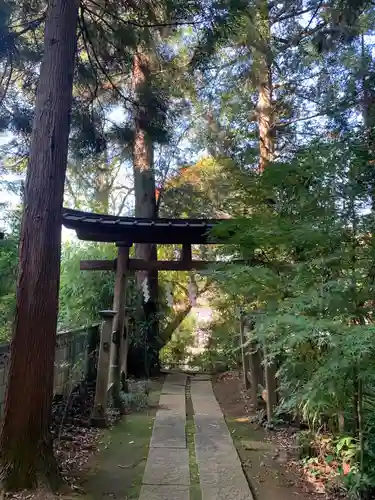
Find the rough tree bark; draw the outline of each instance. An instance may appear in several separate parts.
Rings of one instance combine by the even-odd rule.
[[[112,171],[108,164],[108,151],[106,142],[104,138],[100,137],[98,140],[97,153],[96,151],[97,158],[93,161],[95,165],[95,173],[93,186],[94,190],[95,210],[105,214],[109,213],[110,205],[110,195],[113,184]]]
[[[127,245],[119,245],[117,257],[117,264],[114,294],[113,309],[116,313],[113,322],[113,330],[115,337],[114,341],[111,346],[111,372],[113,384],[112,395],[114,405],[122,414],[124,410],[123,404],[120,396],[120,392],[125,383],[125,374],[121,373],[125,362],[126,350],[126,345],[124,335],[125,331],[126,315],[126,293],[128,273],[129,249],[131,248]]]
[[[57,322],[61,235],[61,218],[69,135],[78,6],[78,0],[49,0],[45,28],[44,53],[36,99],[35,113],[27,173],[25,204],[22,222],[19,255],[20,259],[17,289],[16,310],[4,418],[0,444],[1,450],[0,461],[2,486],[7,489],[33,488],[40,479],[54,489],[60,481],[53,454],[51,437],[49,431],[53,390],[55,343]]]
[[[269,6],[267,0],[259,0],[257,3],[256,16],[257,29],[259,36],[258,42],[260,46],[256,51],[254,58],[257,72],[257,85],[258,91],[257,114],[259,145],[259,157],[258,170],[261,174],[274,159],[275,153],[275,121],[273,103],[272,54],[270,49],[271,33],[269,14]],[[263,349],[265,359],[264,366],[264,370],[267,399],[267,417],[269,424],[273,417],[273,412],[277,402],[276,370],[275,363],[270,363],[266,358],[266,352],[267,346],[264,344]]]
[[[259,170],[261,173],[274,158],[274,122],[273,101],[272,64],[270,48],[270,27],[268,6],[268,2],[264,0],[260,0],[258,4],[256,17],[257,19],[257,26],[260,37],[261,50],[257,50],[254,57],[257,74],[258,101],[257,104],[257,116],[259,140],[259,149],[260,153],[259,160]]]
[[[259,94],[257,106],[258,119],[259,141],[260,156],[259,161],[259,171],[263,172],[267,166],[274,158],[274,143],[272,101],[272,73],[265,60],[263,57],[263,66],[259,74]]]
[[[244,345],[246,340],[245,337],[245,319],[243,315],[244,314],[241,314],[239,327],[240,341],[240,345],[242,361],[242,367],[243,381],[245,389],[248,390],[249,388],[249,382],[248,378],[249,366],[247,351],[247,350]]]
[[[156,191],[154,171],[154,153],[153,142],[147,130],[151,118],[145,97],[150,83],[150,60],[148,54],[140,47],[133,57],[132,79],[133,91],[138,103],[134,113],[134,125],[135,129],[133,149],[134,182],[135,192],[135,217],[153,218],[157,217]],[[158,272],[137,272],[137,288],[141,289],[143,281],[147,279],[150,297],[147,302],[143,301],[143,318],[147,324],[145,341],[147,345],[147,351],[144,356],[146,376],[159,371],[159,363],[158,352],[160,347],[157,343],[159,326],[157,317],[158,309]],[[136,258],[150,260],[157,259],[157,249],[155,244],[136,244],[135,249]]]
[[[254,341],[254,336],[252,331],[255,326],[255,320],[251,318],[247,322],[246,328],[249,339],[250,337],[249,350],[249,365],[251,381],[251,400],[254,411],[258,409],[258,394],[259,386],[263,385],[263,381],[264,379],[259,350],[258,347],[257,342]]]
[[[180,310],[168,325],[167,325],[160,335],[162,339],[165,344],[168,343],[172,336],[172,335],[177,329],[188,315],[192,309],[192,305],[190,303],[186,305],[186,306],[181,312]]]
[[[110,195],[111,186],[108,182],[108,169],[104,166],[98,166],[98,170],[95,181],[95,192],[94,196],[96,206],[96,210],[100,213],[106,214],[109,213]]]

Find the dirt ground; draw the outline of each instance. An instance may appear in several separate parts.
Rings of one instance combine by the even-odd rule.
[[[289,456],[286,450],[280,448],[275,431],[266,431],[260,426],[249,421],[249,413],[246,403],[241,394],[241,381],[237,378],[224,378],[213,382],[214,391],[223,412],[241,460],[243,468],[253,493],[255,500],[326,500],[326,495],[314,491],[311,485],[304,481],[295,459]]]

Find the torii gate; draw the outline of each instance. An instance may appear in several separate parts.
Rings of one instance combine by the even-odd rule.
[[[120,394],[122,370],[126,370],[125,343],[122,333],[124,329],[126,312],[125,307],[125,297],[127,274],[132,271],[185,271],[206,269],[210,265],[219,263],[215,261],[198,261],[192,259],[192,244],[215,244],[223,242],[217,236],[214,240],[210,231],[221,221],[217,219],[169,219],[165,218],[151,219],[123,217],[85,212],[63,208],[63,224],[66,228],[75,230],[79,240],[114,243],[118,246],[117,260],[97,260],[81,261],[80,270],[106,270],[115,272],[115,283],[113,309],[113,327],[114,335],[110,357],[114,400],[121,410]],[[129,259],[129,250],[134,243],[171,244],[182,244],[180,260],[169,260],[165,261],[155,260]],[[97,420],[103,420],[103,411],[99,408],[96,416]],[[249,265],[258,263],[254,258]],[[246,261],[236,261],[242,263]]]
[[[113,321],[113,340],[109,357],[114,400],[115,404],[121,410],[121,402],[119,396],[121,385],[122,372],[126,374],[126,343],[123,334],[126,317],[125,305],[127,273],[134,271],[167,270],[186,271],[203,269],[213,263],[205,261],[193,261],[191,245],[213,243],[210,239],[209,232],[219,220],[189,219],[149,219],[122,217],[83,212],[69,209],[63,209],[63,224],[66,228],[75,230],[79,239],[89,241],[114,243],[118,246],[117,260],[103,260],[81,261],[80,270],[106,270],[116,272],[113,307],[114,314]],[[171,244],[182,244],[181,260],[160,261],[156,260],[129,259],[129,250],[134,243]],[[98,419],[102,419],[102,412],[98,411]]]

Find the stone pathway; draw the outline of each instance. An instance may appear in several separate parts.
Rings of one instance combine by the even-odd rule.
[[[186,411],[185,396],[186,376],[182,374],[168,375],[164,384],[159,402],[160,407],[155,418],[149,452],[141,490],[139,500],[189,500],[190,479],[189,466],[189,453],[187,447],[185,430],[186,422]]]
[[[195,433],[195,443],[196,455],[199,469],[202,500],[249,500],[253,498],[248,484],[243,472],[241,463],[229,432],[219,405],[214,395],[210,381],[193,381],[191,385],[191,395],[194,409]]]
[[[182,374],[167,375],[160,400],[160,407],[155,419],[150,447],[139,500],[189,500],[190,479],[189,462],[189,452],[187,447],[185,430],[186,422],[185,392],[186,376]],[[210,380],[194,376],[191,382],[191,396],[194,410],[196,458],[199,470],[202,500],[254,500],[243,472],[242,467],[222,413],[214,395]]]

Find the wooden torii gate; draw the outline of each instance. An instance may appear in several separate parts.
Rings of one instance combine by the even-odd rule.
[[[126,377],[127,341],[123,335],[126,318],[126,287],[127,277],[130,272],[139,271],[164,270],[179,271],[201,270],[213,263],[205,261],[193,261],[192,256],[192,245],[212,243],[209,239],[209,232],[218,221],[214,220],[190,219],[157,219],[153,220],[139,218],[121,217],[83,212],[69,209],[63,209],[63,225],[67,228],[75,230],[79,239],[89,241],[114,243],[118,246],[117,258],[113,260],[101,260],[81,261],[80,270],[96,271],[115,271],[115,281],[113,311],[103,311],[104,329],[105,335],[107,340],[102,342],[104,347],[110,344],[110,351],[101,356],[109,364],[110,372],[109,381],[115,406],[121,411],[122,407],[120,398],[121,380]],[[128,258],[131,246],[135,243],[171,244],[182,244],[180,260],[172,260],[168,261],[135,259]],[[102,425],[105,418],[103,408],[103,403],[97,402],[94,412],[94,419],[98,425]],[[102,377],[97,376],[100,387],[99,393],[104,397],[103,382]],[[113,320],[113,331],[112,342],[108,342],[108,331]]]
[[[78,238],[87,241],[114,243],[118,246],[117,258],[113,260],[85,260],[80,262],[80,269],[90,271],[98,270],[115,272],[115,281],[113,311],[104,311],[104,318],[107,322],[106,337],[113,319],[113,334],[110,353],[104,356],[109,362],[111,375],[110,377],[114,402],[120,411],[122,406],[119,396],[121,387],[122,373],[126,375],[126,340],[123,335],[126,318],[125,302],[126,298],[126,283],[129,272],[140,271],[181,271],[202,270],[217,262],[192,260],[192,244],[215,244],[220,243],[220,239],[213,240],[210,232],[220,221],[216,219],[148,219],[124,217],[91,213],[68,209],[63,209],[63,224],[66,228],[75,230]],[[182,245],[180,260],[153,260],[133,259],[129,257],[129,251],[134,243],[171,244],[178,244]],[[94,418],[100,426],[105,417],[101,403],[97,403],[94,410]]]

